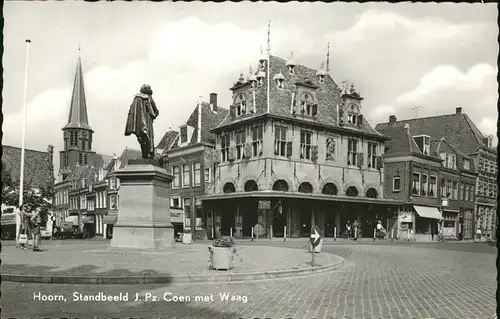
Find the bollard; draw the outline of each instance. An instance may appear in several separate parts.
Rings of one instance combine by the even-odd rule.
[[[252,227],[251,230],[251,239],[253,242],[254,236],[254,227]]]
[[[407,238],[409,242],[410,240],[410,231],[408,228],[408,233]]]
[[[273,229],[271,225],[270,230],[270,238],[268,238],[272,240],[273,238]]]
[[[336,231],[336,227],[334,227],[334,241],[336,241],[336,236],[337,238]]]
[[[376,238],[376,228],[374,228],[374,232],[373,239],[375,242]]]
[[[284,226],[284,242],[286,242],[286,226]]]
[[[232,226],[230,229],[230,237],[234,237],[232,235]]]
[[[394,239],[394,229],[391,229],[391,241],[395,240]]]
[[[213,226],[211,230],[212,236],[212,241],[214,238],[214,230]]]

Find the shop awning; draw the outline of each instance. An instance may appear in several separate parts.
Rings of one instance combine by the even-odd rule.
[[[115,224],[117,220],[117,214],[110,214],[112,215],[108,215],[104,216],[103,221],[104,224]]]
[[[421,217],[441,220],[442,218],[441,212],[436,207],[432,207],[418,206],[415,205],[413,206],[418,215]]]
[[[94,218],[91,216],[83,216],[82,219],[82,223],[85,224],[89,224],[94,223]]]
[[[67,223],[72,223],[74,225],[78,225],[78,216],[70,216],[66,217],[64,222]]]

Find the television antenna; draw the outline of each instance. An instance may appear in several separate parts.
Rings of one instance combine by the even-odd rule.
[[[415,106],[410,109],[413,110],[415,118],[419,117],[418,116],[418,110],[424,106],[419,105],[421,106]]]

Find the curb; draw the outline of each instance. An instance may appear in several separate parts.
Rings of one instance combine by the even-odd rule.
[[[341,268],[345,262],[342,257],[336,256],[340,258],[338,262],[324,266],[320,266],[312,268],[304,268],[280,271],[273,271],[257,273],[212,274],[198,275],[181,275],[173,276],[165,275],[163,276],[159,275],[151,276],[147,275],[139,276],[98,276],[94,275],[86,276],[70,276],[48,275],[30,275],[8,274],[1,274],[1,281],[31,283],[58,284],[154,284],[177,283],[225,282],[241,282],[253,280],[262,280],[279,278],[303,276],[315,273],[319,273],[331,271]]]

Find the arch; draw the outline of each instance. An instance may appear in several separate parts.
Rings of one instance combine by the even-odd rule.
[[[360,194],[359,193],[358,189],[354,186],[351,186],[346,189],[346,196],[356,197]]]
[[[244,187],[245,192],[258,191],[258,185],[255,180],[251,179],[245,182]]]
[[[275,191],[280,191],[285,192],[289,191],[289,186],[287,182],[283,179],[278,179],[273,183],[272,190]]]
[[[224,184],[223,189],[223,193],[234,193],[236,190],[234,184],[232,182],[228,182]]]
[[[365,197],[372,198],[377,198],[378,194],[377,190],[374,188],[369,188],[366,192]]]
[[[329,195],[336,195],[338,194],[338,190],[337,186],[333,183],[329,182],[324,185],[322,189],[322,194]]]
[[[298,192],[305,193],[312,193],[313,191],[313,187],[311,183],[307,182],[302,182],[299,186],[298,188]]]

